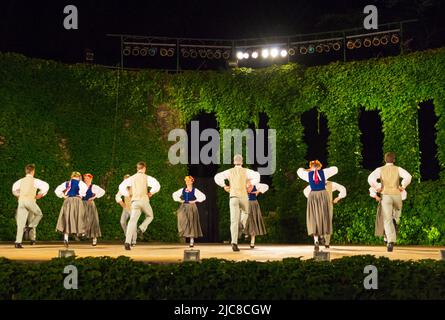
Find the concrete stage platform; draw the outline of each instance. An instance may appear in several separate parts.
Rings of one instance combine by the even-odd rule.
[[[127,256],[138,261],[160,263],[175,263],[183,261],[184,249],[190,249],[184,244],[140,243],[130,251],[126,251],[121,243],[99,243],[95,248],[88,242],[72,242],[68,249],[74,250],[77,257],[91,257],[108,256],[112,257]],[[212,258],[218,258],[236,261],[253,260],[261,262],[279,260],[290,257],[309,259],[313,257],[313,246],[301,245],[258,244],[251,250],[248,244],[239,244],[241,252],[233,252],[229,244],[205,244],[197,243],[194,249],[199,249],[201,259]],[[334,246],[329,249],[320,246],[321,251],[329,251],[331,260],[346,256],[363,255],[373,255],[379,257],[387,257],[391,259],[410,260],[432,259],[441,260],[440,250],[445,250],[445,247],[400,246],[396,246],[392,253],[387,252],[385,246]],[[28,261],[45,261],[57,257],[60,249],[66,249],[61,242],[41,243],[31,246],[27,243],[23,242],[24,249],[15,249],[13,243],[0,243],[0,256],[13,260]]]

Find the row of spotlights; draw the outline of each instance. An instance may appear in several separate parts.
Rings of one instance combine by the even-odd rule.
[[[203,59],[207,58],[208,59],[219,59],[224,58],[222,59],[228,60],[229,59],[231,55],[231,51],[229,50],[225,50],[215,49],[217,50],[209,49],[197,49],[191,48],[193,49],[181,49],[181,51],[182,57],[187,58],[191,58],[195,59],[199,57]]]
[[[131,56],[129,55],[136,56],[147,56],[147,55],[151,56],[155,56],[157,53],[157,48],[153,47],[142,47],[136,46],[134,47],[126,46],[123,50],[122,52],[124,56]],[[174,49],[170,48],[170,49],[161,48],[160,53],[161,55],[166,56],[173,56],[174,54]]]
[[[362,46],[368,48],[372,46],[376,47],[382,45],[386,45],[390,42],[393,44],[398,44],[400,41],[400,37],[396,34],[392,34],[390,39],[388,35],[385,35],[379,38],[379,37],[361,39],[349,40],[347,43],[347,48],[351,50],[354,49],[358,49],[362,47]]]
[[[301,54],[313,53],[318,52],[316,53],[328,52],[332,49],[335,51],[339,51],[341,48],[341,42],[335,42],[333,43],[316,44],[311,44],[306,46],[292,47],[287,50],[285,49],[274,48],[261,50],[261,57],[266,58],[275,58],[279,57],[284,58],[288,55],[293,56],[298,52]],[[237,59],[240,60],[251,58],[256,59],[259,57],[259,53],[258,49],[253,51],[238,51],[236,55]]]
[[[272,49],[262,49],[261,52],[261,57],[266,58],[270,58],[268,57],[275,58],[280,57],[284,58],[288,55],[288,51],[284,49],[274,48],[270,48]],[[236,55],[237,59],[240,60],[247,59],[251,58],[256,59],[259,57],[259,51],[255,50],[256,51],[238,51]]]

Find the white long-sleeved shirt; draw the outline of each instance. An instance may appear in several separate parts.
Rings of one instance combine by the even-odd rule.
[[[325,180],[327,180],[338,173],[338,169],[336,166],[332,166],[321,170],[323,171],[325,178]],[[297,171],[297,174],[300,178],[301,179],[307,182],[309,182],[309,171],[305,171],[307,170],[303,168],[299,168]]]
[[[255,183],[255,187],[257,191],[263,194],[264,193],[268,191],[269,190],[269,186],[266,184],[261,183],[257,183],[256,185]]]
[[[39,190],[38,193],[44,196],[46,195],[49,189],[49,184],[39,179],[35,178],[34,179],[34,187]],[[14,183],[12,187],[12,192],[16,197],[20,196],[20,190],[21,180],[23,179],[20,179]],[[30,176],[32,177],[33,176],[28,174],[25,176]]]
[[[196,188],[195,187],[195,192],[196,202],[202,202],[206,200],[206,195]],[[180,189],[176,191],[172,194],[173,200],[178,202],[182,202],[181,198],[180,198],[182,195],[183,188]]]
[[[368,181],[369,185],[375,189],[377,189],[378,179],[381,179],[381,167],[380,167],[376,169],[368,176]],[[401,185],[404,190],[411,182],[412,176],[404,169],[400,167],[398,167],[398,172],[400,177],[402,178]],[[392,163],[388,163],[384,166],[389,166],[393,165]]]
[[[92,186],[92,190],[91,190],[93,194],[95,194],[94,198],[100,198],[104,196],[105,194],[105,190],[100,187],[97,185],[93,184]],[[88,186],[87,187],[88,189]]]
[[[331,182],[332,184],[332,192],[338,191],[339,193],[338,197],[341,199],[345,198],[347,194],[346,188],[342,185],[335,182]],[[303,192],[306,198],[308,198],[311,191],[311,189],[309,185],[303,190]]]
[[[57,197],[62,198],[66,195],[65,194],[64,192],[66,188],[66,184],[70,181],[65,181],[56,188],[55,193]],[[88,187],[83,181],[79,181],[79,195],[80,197],[84,197],[86,194]]]
[[[369,193],[370,197],[375,198],[377,195],[377,190],[372,187],[369,188]],[[402,201],[406,200],[407,196],[407,191],[405,190],[404,189],[401,193]],[[379,189],[381,188],[381,184],[379,183],[377,183],[376,186],[377,189]]]
[[[222,172],[216,174],[214,178],[215,183],[221,187],[225,187],[225,180],[228,180],[230,175],[230,170],[232,169],[229,169]],[[247,180],[248,179],[252,185],[258,184],[260,181],[260,175],[259,173],[255,171],[250,169],[246,169]]]
[[[129,196],[129,192],[127,188],[132,186],[133,178],[133,176],[131,176],[120,183],[119,188],[119,192],[120,192],[122,196]],[[154,178],[148,175],[147,176],[147,186],[151,188],[149,193],[153,194],[157,193],[160,189],[160,185],[158,181]]]

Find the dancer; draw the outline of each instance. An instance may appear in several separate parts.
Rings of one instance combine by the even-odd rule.
[[[231,243],[233,251],[239,251],[238,244],[239,225],[241,217],[241,211],[249,212],[249,204],[247,191],[246,187],[249,183],[254,185],[260,182],[260,174],[252,170],[248,169],[242,167],[243,159],[241,155],[238,154],[234,156],[234,167],[224,171],[215,175],[214,179],[217,184],[230,194],[230,198],[229,202],[230,208],[230,219],[231,223],[230,227],[231,231]],[[225,186],[225,180],[229,181],[230,186]]]
[[[255,185],[248,184],[248,188],[249,210],[246,223],[245,224],[245,233],[247,238],[250,234],[251,239],[250,246],[252,250],[255,246],[255,240],[256,236],[264,235],[267,234],[266,228],[263,219],[260,207],[257,198],[260,193],[263,194],[270,188],[267,184],[258,183]]]
[[[22,240],[25,229],[25,226],[28,220],[28,228],[30,240],[30,244],[33,245],[36,243],[36,229],[43,215],[41,210],[35,201],[40,199],[46,195],[49,189],[48,183],[38,179],[34,178],[35,172],[35,165],[29,163],[25,168],[25,177],[15,182],[12,187],[12,192],[18,199],[18,206],[16,215],[17,229],[15,245],[15,248],[23,248],[22,244]]]
[[[128,196],[123,196],[119,190],[115,196],[115,201],[123,208],[122,213],[120,219],[120,224],[124,232],[124,236],[126,235],[127,227],[127,221],[129,220],[131,212],[131,187],[127,187],[128,192]],[[131,241],[131,245],[132,247],[136,245],[137,234],[137,230],[134,230],[133,237]],[[130,176],[131,175],[127,174],[123,177],[123,181],[124,180],[130,177]]]
[[[317,160],[309,161],[309,169],[299,168],[297,172],[298,176],[303,180],[308,182],[311,190],[308,197],[306,214],[308,235],[314,237],[314,249],[317,253],[319,250],[319,236],[333,233],[332,232],[332,224],[331,217],[330,198],[328,193],[326,190],[326,180],[338,173],[338,168],[334,166],[325,169],[321,169],[323,165]]]
[[[100,224],[99,223],[99,217],[97,209],[94,200],[100,198],[105,195],[105,190],[98,186],[92,183],[93,179],[93,175],[89,173],[83,175],[84,181],[88,188],[86,192],[86,195],[82,198],[85,209],[85,233],[86,237],[92,239],[92,245],[95,246],[97,245],[97,238],[101,236]]]
[[[128,187],[131,187],[131,213],[130,220],[127,227],[125,245],[125,250],[131,250],[131,242],[134,237],[137,226],[137,223],[142,211],[143,211],[146,217],[144,221],[139,227],[137,232],[142,236],[153,219],[153,211],[150,205],[149,198],[160,190],[160,183],[154,178],[145,174],[146,170],[146,166],[145,162],[137,162],[137,173],[123,181],[119,186],[119,190],[123,196],[129,196],[129,192]],[[151,187],[150,192],[148,192],[148,187]]]
[[[387,238],[384,229],[384,221],[382,209],[381,196],[383,196],[372,187],[369,188],[369,193],[371,197],[375,199],[378,203],[375,221],[375,236],[379,237],[383,236],[385,245],[387,245]],[[393,223],[396,219],[397,221],[397,216],[400,214],[400,210],[394,210],[393,213]],[[406,190],[402,190],[404,191],[401,191],[401,195],[402,201],[406,200],[407,196],[407,194]],[[381,189],[381,184],[377,182],[376,187],[377,189]]]
[[[64,244],[67,248],[70,245],[68,240],[70,234],[77,236],[85,234],[85,208],[82,199],[86,194],[88,187],[81,179],[81,174],[76,171],[71,174],[71,179],[61,184],[56,188],[55,193],[59,198],[63,198],[65,199],[60,212],[56,228],[56,231],[62,232],[64,236]]]
[[[345,198],[347,194],[346,189],[344,186],[335,182],[327,181],[326,184],[326,189],[328,193],[329,197],[330,213],[330,223],[333,227],[332,221],[333,217],[333,206],[338,203],[341,199]],[[331,234],[325,234],[320,236],[319,240],[320,244],[324,245],[326,249],[330,249]],[[304,190],[304,194],[308,199],[311,189],[309,184]],[[338,195],[334,200],[333,195],[336,190],[340,193]]]
[[[412,177],[407,171],[400,167],[394,165],[396,157],[395,153],[391,152],[385,153],[385,165],[376,169],[369,175],[368,180],[369,185],[374,188],[377,192],[382,194],[382,208],[384,228],[388,243],[387,244],[387,251],[391,253],[396,242],[397,225],[399,224],[402,206],[402,201],[401,192],[410,184]],[[378,188],[377,183],[378,178],[381,180],[381,188]],[[403,180],[400,182],[400,177]],[[395,215],[392,213],[396,211]]]
[[[199,215],[196,203],[205,201],[206,197],[202,192],[193,186],[194,180],[193,176],[186,176],[185,179],[186,187],[180,189],[172,194],[174,201],[181,202],[180,207],[177,212],[178,226],[179,237],[190,238],[190,247],[194,247],[194,238],[201,237],[203,236],[201,228]]]

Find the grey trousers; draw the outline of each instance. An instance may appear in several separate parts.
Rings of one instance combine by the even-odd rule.
[[[145,215],[145,219],[139,227],[143,233],[145,232],[148,226],[153,220],[153,211],[150,205],[149,201],[135,200],[137,201],[132,201],[131,206],[131,211],[130,220],[127,227],[126,235],[126,239],[125,243],[131,243],[132,239],[137,235],[137,223],[140,216],[143,211]]]
[[[43,215],[41,210],[35,201],[31,200],[19,200],[18,205],[16,218],[17,224],[16,243],[21,243],[23,239],[23,235],[26,224],[28,221],[28,226],[32,231],[30,234],[30,239],[35,241],[36,233],[35,229],[40,221]]]
[[[123,209],[120,220],[120,223],[125,235],[126,235],[127,229],[127,222],[131,215],[131,212],[127,211],[128,210]],[[136,244],[137,234],[137,230],[135,230],[132,241],[132,243]]]
[[[249,203],[247,195],[245,198],[231,197],[229,202],[230,210],[230,216],[231,244],[238,244],[239,223],[241,222],[241,211],[249,212]]]
[[[396,234],[395,227],[393,223],[394,219],[398,225],[400,220],[402,205],[402,200],[401,195],[383,195],[381,201],[382,209],[384,224],[384,228],[388,243],[389,242],[396,243]]]

